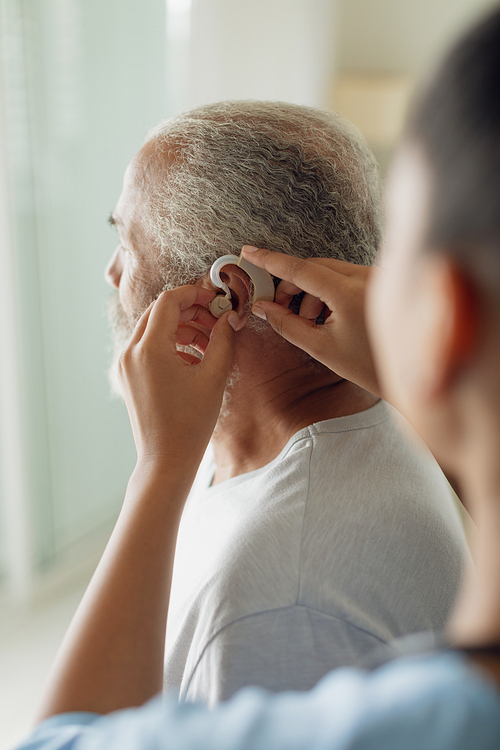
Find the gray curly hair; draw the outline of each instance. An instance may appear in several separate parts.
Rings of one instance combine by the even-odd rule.
[[[205,105],[166,120],[150,132],[147,138],[155,168],[148,171],[143,218],[145,231],[159,248],[160,262],[168,262],[169,273],[179,284],[190,283],[206,273],[216,258],[229,253],[238,254],[245,243],[301,257],[329,257],[366,265],[373,263],[381,233],[380,179],[376,162],[365,140],[352,124],[338,114],[288,103],[252,101],[231,101]]]

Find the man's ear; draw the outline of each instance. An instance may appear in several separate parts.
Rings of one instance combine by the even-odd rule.
[[[253,294],[253,285],[247,273],[237,266],[232,264],[229,264],[221,269],[220,276],[221,280],[227,285],[231,293],[231,299],[233,310],[235,310],[241,318],[248,311],[249,303]]]
[[[229,309],[236,311],[242,322],[241,328],[247,323],[249,315],[250,301],[253,295],[253,285],[247,273],[237,266],[232,264],[229,264],[222,267],[220,274],[220,278],[229,289],[231,296],[230,305]],[[218,296],[225,297],[225,293],[223,289],[215,286],[210,279],[210,271],[194,283],[200,285],[215,292]]]
[[[471,279],[456,263],[451,256],[437,253],[430,258],[428,273],[429,314],[423,323],[428,328],[424,333],[426,340],[426,362],[422,365],[425,373],[423,385],[429,399],[438,396],[448,389],[459,376],[469,361],[476,344],[478,331],[479,305],[475,287]]]

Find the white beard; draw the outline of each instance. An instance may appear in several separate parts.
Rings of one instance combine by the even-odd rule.
[[[132,321],[126,315],[120,302],[117,291],[110,298],[108,306],[108,318],[112,333],[112,360],[108,370],[108,380],[110,385],[111,393],[114,397],[123,397],[118,377],[118,363],[121,354],[128,345],[134,329],[136,321]]]

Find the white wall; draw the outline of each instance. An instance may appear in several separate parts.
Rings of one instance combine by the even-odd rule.
[[[186,48],[187,72],[182,90],[177,92],[175,109],[182,110],[205,102],[226,99],[277,99],[318,106],[325,103],[334,56],[335,0],[216,0],[192,0],[189,44]],[[171,0],[170,7],[179,8],[179,0]]]

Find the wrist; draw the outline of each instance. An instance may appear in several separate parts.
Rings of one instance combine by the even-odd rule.
[[[199,461],[187,460],[177,460],[177,457],[147,454],[139,456],[128,483],[127,495],[131,494],[134,496],[146,494],[151,497],[159,496],[164,503],[167,498],[169,502],[182,502],[186,499],[197,472]]]
[[[196,474],[212,434],[201,435],[199,429],[185,429],[182,435],[172,436],[161,435],[157,437],[149,435],[145,438],[140,434],[134,434],[134,439],[136,444],[137,458],[134,472],[143,473],[148,476],[161,475],[177,476],[180,478],[184,475]]]

